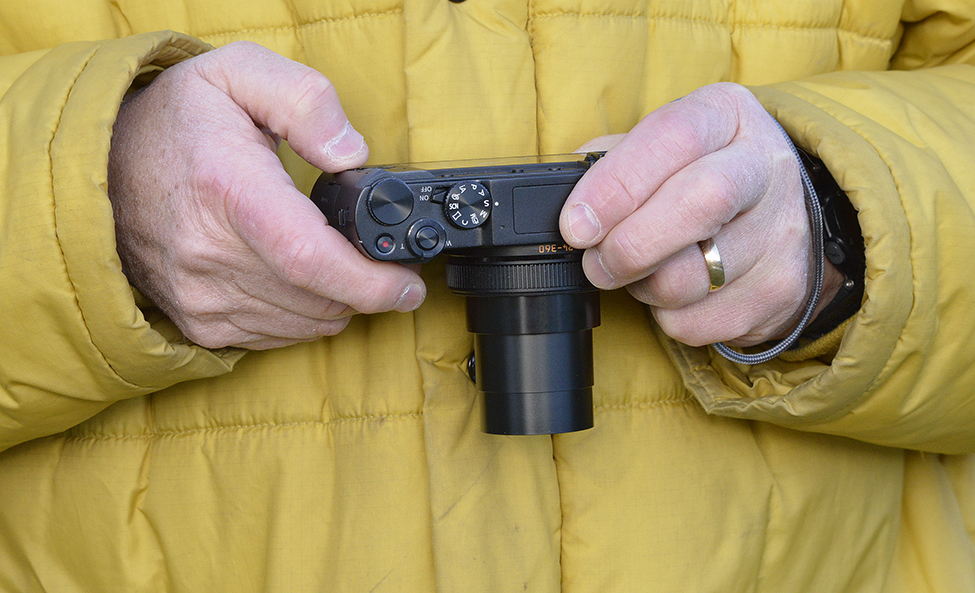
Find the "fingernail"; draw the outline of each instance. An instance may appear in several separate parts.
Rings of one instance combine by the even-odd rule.
[[[568,215],[568,232],[573,236],[570,238],[577,242],[579,246],[587,246],[599,235],[600,231],[599,221],[590,207],[584,203],[580,203],[571,208]]]
[[[601,255],[597,249],[588,249],[584,255],[583,265],[586,275],[592,284],[598,288],[603,289],[609,289],[614,287],[615,279],[606,269]]]
[[[354,129],[351,124],[347,122],[341,134],[325,144],[324,149],[326,154],[333,159],[347,159],[356,155],[362,151],[365,143],[363,136]]]
[[[393,309],[400,312],[408,312],[413,311],[419,307],[425,298],[425,289],[422,285],[414,284],[410,284],[401,295]]]

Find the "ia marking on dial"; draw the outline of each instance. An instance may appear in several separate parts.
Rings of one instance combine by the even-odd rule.
[[[480,183],[474,182],[466,182],[454,186],[447,194],[444,204],[445,215],[452,224],[459,228],[474,228],[480,226],[489,218],[492,207],[492,200],[488,189]]]

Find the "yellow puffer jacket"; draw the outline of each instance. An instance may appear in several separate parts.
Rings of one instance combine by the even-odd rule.
[[[0,4],[0,591],[454,591],[975,592],[975,297],[970,253],[975,241],[975,6],[954,0],[781,0],[765,2],[528,0],[38,0]],[[185,341],[167,320],[132,294],[116,257],[105,170],[114,115],[133,78],[238,39],[250,39],[322,70],[337,86],[348,114],[379,162],[567,152],[594,136],[626,131],[650,110],[707,83],[730,79],[748,85],[800,145],[820,155],[860,211],[868,259],[866,301],[832,357],[741,367],[659,335],[643,308],[623,291],[605,293],[596,349],[596,428],[556,437],[501,437],[482,434],[466,363],[473,340],[464,327],[463,300],[445,290],[441,262],[424,267],[430,296],[416,313],[360,316],[339,336],[270,352],[207,351]],[[306,191],[316,172],[285,150],[281,157]]]

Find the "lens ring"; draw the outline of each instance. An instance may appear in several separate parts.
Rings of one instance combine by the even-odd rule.
[[[446,277],[448,288],[460,294],[504,294],[593,290],[593,286],[588,280],[582,267],[581,254],[572,253],[545,257],[523,258],[452,256],[447,261]]]

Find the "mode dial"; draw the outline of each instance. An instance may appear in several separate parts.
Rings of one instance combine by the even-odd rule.
[[[455,186],[447,193],[444,203],[445,216],[451,223],[459,228],[474,228],[480,226],[489,218],[492,207],[492,200],[488,189],[482,184],[475,182],[465,182]]]

